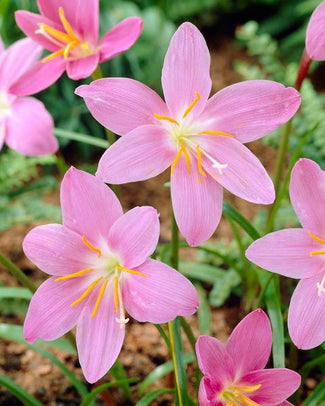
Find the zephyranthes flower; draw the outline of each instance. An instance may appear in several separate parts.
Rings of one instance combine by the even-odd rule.
[[[25,11],[16,11],[16,22],[25,34],[51,52],[51,54],[45,57],[42,64],[33,73],[31,79],[37,79],[39,88],[43,88],[54,82],[66,70],[69,77],[75,80],[89,77],[94,71],[99,63],[111,59],[130,48],[140,35],[142,28],[142,19],[137,17],[131,17],[124,20],[111,29],[99,42],[99,0],[37,0],[40,15]],[[20,89],[21,94],[27,91],[25,87]]]
[[[306,50],[310,58],[316,60],[325,60],[325,1],[323,1],[314,11],[312,15],[307,28],[306,37]]]
[[[15,86],[24,86],[26,83],[26,75],[35,65],[39,59],[42,51],[41,47],[29,39],[25,39],[18,41],[5,50],[0,38],[0,150],[4,143],[21,154],[34,156],[54,153],[58,148],[58,143],[53,134],[53,122],[52,118],[45,108],[42,102],[32,97],[18,97],[15,90]],[[33,83],[28,83],[29,91],[27,95],[31,95],[37,92],[37,85]]]
[[[76,93],[84,98],[87,105],[94,117],[106,127],[123,137],[108,149],[100,161],[97,176],[108,183],[117,184],[148,179],[171,167],[171,192],[173,206],[178,227],[190,245],[195,246],[208,239],[217,227],[222,213],[222,186],[239,196],[251,202],[269,204],[274,200],[274,190],[272,182],[260,162],[242,143],[257,139],[270,132],[293,116],[300,104],[300,97],[297,91],[272,81],[247,81],[226,88],[208,100],[211,89],[210,68],[210,55],[204,38],[195,26],[184,22],[173,37],[166,55],[162,75],[162,82],[166,103],[151,89],[133,79],[117,78],[102,79],[77,89]]]
[[[124,337],[125,325],[128,321],[125,311],[136,320],[144,322],[163,323],[171,320],[180,315],[186,316],[194,313],[198,307],[198,298],[195,288],[185,277],[165,264],[148,258],[154,251],[159,237],[159,227],[158,214],[153,207],[137,207],[124,214],[117,198],[105,184],[87,173],[71,168],[64,177],[61,188],[61,198],[63,225],[53,224],[36,227],[26,237],[23,244],[25,255],[42,270],[53,276],[42,284],[32,298],[24,325],[24,337],[29,342],[34,342],[38,337],[48,341],[58,338],[77,325],[76,337],[80,363],[86,378],[90,382],[95,382],[105,374],[115,361],[120,351]]]
[[[246,253],[247,258],[259,266],[273,272],[294,278],[301,279],[296,288],[291,299],[288,317],[288,325],[290,337],[298,348],[309,349],[320,345],[325,339],[325,218],[324,214],[325,198],[325,174],[315,162],[307,159],[300,159],[291,173],[290,190],[290,198],[294,209],[303,228],[289,229],[273,232],[254,242],[248,249]]]
[[[284,368],[264,369],[270,356],[272,344],[272,333],[270,323],[267,316],[262,310],[258,309],[246,316],[236,327],[225,344],[214,338],[207,336],[200,336],[197,341],[196,348],[199,366],[204,376],[200,384],[199,397],[200,406],[287,406],[292,405],[286,399],[299,388],[301,377],[295,372]]]

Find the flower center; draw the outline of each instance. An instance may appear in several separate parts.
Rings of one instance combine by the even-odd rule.
[[[226,402],[226,406],[262,406],[251,399],[248,395],[258,390],[261,386],[261,384],[256,384],[258,385],[249,386],[233,385],[229,386],[226,390],[221,393],[221,398]]]
[[[87,41],[83,42],[79,37],[73,30],[65,15],[64,11],[61,6],[59,9],[59,15],[64,31],[61,31],[43,23],[39,23],[39,29],[34,33],[42,35],[51,42],[57,46],[58,46],[59,50],[49,55],[42,60],[42,62],[46,62],[51,60],[56,57],[63,55],[64,59],[67,59],[70,55],[76,58],[80,58],[91,55],[93,53]]]
[[[92,281],[88,287],[82,295],[69,306],[75,306],[82,302],[99,283],[101,286],[92,315],[93,319],[95,317],[108,284],[111,279],[114,286],[113,288],[114,292],[114,301],[116,316],[120,312],[120,317],[115,320],[122,325],[121,327],[129,321],[129,319],[125,317],[125,312],[122,293],[120,285],[122,278],[125,273],[133,274],[146,277],[144,273],[126,268],[122,266],[119,258],[112,254],[106,256],[102,254],[101,250],[92,245],[83,234],[82,239],[83,243],[92,251],[96,253],[99,261],[96,267],[89,268],[70,274],[56,278],[55,281],[61,281],[82,276],[89,273],[93,274],[96,273],[96,279]]]
[[[171,166],[171,174],[174,175],[174,170],[182,155],[185,157],[188,173],[191,173],[191,151],[196,157],[196,164],[199,174],[203,177],[207,176],[202,167],[202,153],[211,163],[213,168],[216,168],[221,176],[224,170],[228,165],[226,164],[222,164],[216,160],[204,150],[200,148],[199,144],[190,139],[202,135],[219,135],[228,137],[232,137],[232,135],[221,131],[214,131],[210,130],[202,131],[197,131],[196,126],[190,123],[187,118],[188,115],[201,98],[199,93],[195,92],[196,97],[185,110],[180,121],[178,121],[171,117],[154,113],[154,116],[159,120],[167,121],[169,125],[168,129],[174,142],[175,142],[178,150],[175,158]],[[202,182],[201,178],[198,179]],[[190,152],[189,154],[188,148]]]
[[[319,298],[322,294],[323,293],[325,293],[325,274],[320,282],[317,282],[316,284],[318,292],[318,293]],[[310,232],[308,232],[309,236],[314,240],[321,243],[325,244],[325,239],[323,239],[314,235]],[[308,255],[311,257],[315,255],[324,255],[325,253],[325,251],[313,251]]]

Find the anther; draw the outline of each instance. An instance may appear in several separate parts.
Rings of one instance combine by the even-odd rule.
[[[90,272],[94,270],[96,268],[88,268],[90,269],[85,269],[78,272],[74,273],[59,277],[55,279],[56,283],[58,281],[65,280],[76,277],[83,275]]]
[[[205,172],[204,172],[202,168],[201,157],[201,153],[199,143],[196,148],[197,150],[197,156],[198,166],[198,170],[201,175],[205,177],[207,176]]]
[[[100,292],[95,305],[92,315],[93,319],[95,317],[99,306],[105,291],[106,287],[108,283],[108,279],[107,278],[101,288]]]
[[[98,283],[99,282],[104,278],[102,277],[99,278],[93,282],[91,284],[83,294],[75,301],[71,304],[70,305],[70,306],[74,306],[80,303],[93,289]]]
[[[179,122],[172,118],[168,116],[163,115],[159,115],[155,113],[154,114],[154,115],[157,119],[162,120],[166,120],[170,122],[179,126]]]
[[[200,99],[200,95],[197,91],[196,93],[195,91],[196,97],[189,106],[188,106],[183,115],[183,118],[187,118],[186,117],[198,102]]]
[[[207,130],[209,131],[203,131],[198,133],[198,135],[202,135],[206,134],[211,135],[220,135],[233,138],[233,135],[230,134],[225,132],[219,131]]]
[[[91,250],[97,253],[98,254],[98,258],[100,258],[102,254],[100,249],[97,248],[90,244],[87,240],[84,234],[82,237],[82,240],[87,247]]]

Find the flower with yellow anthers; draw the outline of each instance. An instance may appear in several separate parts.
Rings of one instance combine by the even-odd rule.
[[[173,37],[165,58],[162,75],[162,84],[165,102],[152,90],[144,85],[131,79],[115,78],[103,79],[78,88],[75,92],[84,98],[89,110],[100,123],[122,137],[105,152],[99,163],[97,176],[108,183],[118,184],[148,179],[171,167],[171,193],[174,212],[179,229],[191,246],[195,246],[209,239],[218,225],[222,211],[223,186],[240,197],[255,203],[268,204],[274,201],[274,189],[271,180],[260,162],[243,144],[261,137],[270,132],[292,117],[300,105],[300,96],[296,90],[271,81],[247,81],[225,88],[209,99],[211,88],[209,51],[203,37],[196,27],[189,23],[183,23]]]
[[[77,325],[76,337],[80,363],[86,378],[89,382],[94,382],[101,378],[114,363],[121,349],[124,337],[125,326],[129,319],[125,313],[139,321],[148,321],[152,323],[164,323],[173,319],[179,315],[187,316],[192,314],[198,309],[198,298],[195,288],[184,276],[163,263],[149,259],[156,247],[159,236],[159,225],[158,214],[153,207],[137,207],[124,214],[117,198],[105,184],[87,173],[71,168],[64,177],[61,189],[61,200],[63,219],[63,225],[55,224],[36,227],[26,237],[23,244],[25,254],[42,270],[53,276],[42,284],[32,298],[24,325],[24,336],[27,341],[34,342],[38,337],[48,341],[58,338]]]
[[[272,348],[272,334],[270,322],[266,314],[262,310],[258,309],[246,316],[236,327],[225,344],[214,338],[207,336],[199,336],[196,345],[196,350],[199,366],[204,376],[200,383],[199,396],[199,406],[294,406],[285,400],[298,389],[301,379],[298,373],[285,368],[265,369]]]

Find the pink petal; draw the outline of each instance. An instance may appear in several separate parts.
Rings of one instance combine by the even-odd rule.
[[[129,49],[136,41],[140,35],[142,30],[142,19],[138,17],[130,17],[123,20],[114,27],[108,32],[104,36],[100,42],[100,62],[108,60]]]
[[[312,15],[307,28],[306,37],[306,48],[307,52],[312,59],[317,60],[325,60],[325,33],[324,29],[325,21],[325,2],[323,1],[314,11]]]
[[[62,74],[65,70],[66,66],[65,60],[61,57],[58,57],[44,63],[41,61],[37,63],[16,81],[9,89],[12,94],[19,96],[26,96],[34,94],[39,92],[45,89],[54,83]]]
[[[166,102],[172,114],[173,118],[177,119],[181,117],[187,108],[193,101],[196,97],[196,92],[198,92],[201,98],[192,110],[191,114],[198,115],[204,108],[209,96],[211,90],[210,67],[210,55],[204,38],[198,29],[191,23],[185,21],[178,29],[172,38],[167,52],[165,58],[162,74],[162,84]]]
[[[131,79],[123,78],[105,78],[93,82],[89,85],[84,85],[77,88],[75,93],[84,98],[88,108],[96,120],[115,133],[119,135],[123,135],[138,127],[150,124],[157,124],[158,122],[153,113],[164,115],[168,115],[168,111],[166,106],[162,99],[153,90],[139,82]]]
[[[308,278],[320,272],[324,266],[324,260],[322,256],[316,255],[310,256],[309,254],[314,251],[323,251],[322,245],[311,238],[305,229],[287,229],[268,234],[252,243],[246,252],[246,257],[252,262],[263,268],[276,273],[294,278]]]
[[[268,361],[271,352],[272,344],[272,332],[270,322],[266,314],[261,309],[257,309],[246,316],[236,327],[228,339],[226,347],[228,352],[232,358],[235,366],[236,366],[236,373],[242,375],[247,373],[250,371],[264,368]]]
[[[292,171],[289,189],[291,202],[302,226],[320,238],[325,238],[325,220],[324,213],[325,191],[325,173],[321,169],[314,161],[307,159],[300,159],[296,164]]]
[[[203,374],[208,377],[213,381],[214,385],[219,385],[221,389],[226,384],[233,381],[236,373],[234,364],[232,358],[228,352],[226,346],[217,339],[209,336],[199,336],[199,337],[196,343],[196,351],[199,367]]]
[[[122,261],[124,267],[132,269],[143,263],[155,250],[158,242],[160,229],[158,213],[153,207],[147,206],[134,208],[118,218],[116,222],[111,227],[108,238],[108,243],[112,251],[118,254]]]
[[[171,165],[176,155],[175,148],[172,144],[170,136],[163,127],[151,125],[146,125],[135,129],[126,135],[122,137],[109,148],[100,159],[96,176],[108,183],[113,184],[119,184],[149,179],[156,176],[161,173]]]
[[[241,378],[240,385],[247,385],[251,386],[261,384],[261,387],[257,391],[250,395],[250,398],[259,404],[266,406],[274,406],[284,401],[296,391],[300,385],[301,379],[299,374],[291,370],[283,368],[277,369],[262,369],[251,372]]]
[[[74,80],[78,80],[82,79],[87,78],[92,75],[92,74],[95,70],[97,67],[99,60],[99,54],[93,54],[93,55],[70,61],[67,64],[67,74],[70,79]]]
[[[83,242],[81,236],[68,228],[58,224],[50,224],[37,227],[31,230],[26,236],[23,242],[23,249],[26,256],[43,271],[53,275],[64,275],[77,272],[81,270],[89,268],[91,263],[91,254],[86,246]]]
[[[200,146],[202,154],[202,163],[205,170],[218,182],[234,194],[250,202],[261,204],[271,204],[275,198],[274,186],[269,176],[259,160],[251,153],[249,149],[233,138],[217,135],[206,135],[195,138]],[[204,150],[211,157],[219,163],[228,165],[220,174],[218,168],[213,167],[214,162],[204,154]]]
[[[12,45],[5,51],[1,54],[0,61],[0,85],[2,89],[8,89],[27,71],[32,67],[41,56],[42,48],[37,44],[33,41],[28,38],[26,38],[16,42]]]
[[[103,183],[93,176],[85,172],[71,167],[64,177],[61,186],[61,201],[63,220],[63,224],[67,227],[81,235],[85,235],[88,241],[99,248],[103,241],[106,241],[112,224],[123,214],[122,208],[115,194]]]
[[[171,192],[173,208],[175,215],[176,221],[180,231],[190,246],[196,246],[208,240],[211,236],[219,223],[222,212],[222,187],[210,176],[201,178],[195,167],[194,159],[192,157],[191,173],[188,172],[184,156],[182,155],[175,168],[173,175],[171,175]]]
[[[244,143],[258,139],[274,130],[287,121],[294,115],[300,106],[301,98],[299,93],[292,87],[286,88],[281,84],[276,82],[264,80],[252,80],[235,84],[225,88],[217,93],[209,100],[205,109],[201,117],[202,120],[207,120],[208,126],[202,130],[210,130],[227,132],[234,136],[239,141]]]
[[[197,310],[199,306],[197,293],[191,282],[178,272],[167,265],[161,262],[153,260],[148,260],[135,269],[143,273],[147,276],[129,274],[123,282],[123,297],[126,308],[129,314],[135,319],[141,322],[164,323],[172,320],[178,316],[188,316],[194,314]]]
[[[24,337],[29,343],[33,343],[39,338],[50,341],[62,336],[75,326],[83,306],[70,306],[73,302],[79,298],[86,289],[85,283],[82,278],[71,280],[67,280],[55,282],[55,278],[53,277],[43,283],[32,297],[24,325]]]
[[[325,277],[325,273],[323,272],[310,278],[304,279],[299,282],[292,296],[289,309],[288,322],[289,333],[292,340],[297,347],[301,349],[309,349],[319,346],[325,339],[325,293],[318,294],[317,283],[321,283],[323,278]]]
[[[7,129],[6,143],[11,148],[22,154],[33,156],[37,156],[51,154],[58,150],[58,142],[53,133],[53,127],[54,127],[52,118],[44,106],[39,100],[30,97],[28,98],[17,98],[11,107],[11,115],[6,119]]]
[[[99,294],[99,288],[92,294],[84,309],[78,322],[76,338],[80,363],[87,382],[94,383],[106,374],[116,360],[120,352],[123,343],[125,331],[125,326],[117,322],[114,304],[113,284],[109,283],[102,299],[95,317],[91,317]]]
[[[203,378],[200,383],[199,392],[199,406],[223,406],[226,404],[222,401],[219,401],[217,398],[218,394],[222,391],[223,387],[219,382],[211,381],[210,378],[204,377]]]

